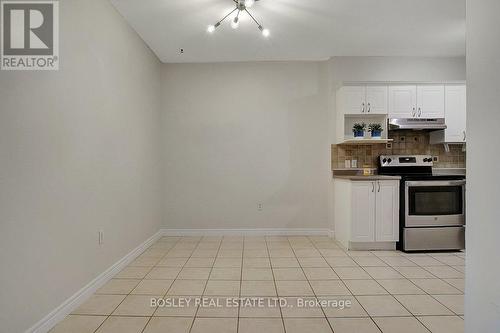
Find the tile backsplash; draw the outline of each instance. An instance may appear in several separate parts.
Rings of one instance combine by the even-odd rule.
[[[446,152],[443,145],[431,145],[429,142],[429,133],[423,131],[402,130],[398,131],[393,131],[389,132],[389,138],[394,140],[392,143],[392,148],[387,148],[385,144],[357,145],[332,145],[331,151],[332,165],[332,169],[341,168],[345,168],[345,160],[357,160],[358,169],[362,167],[366,164],[373,168],[377,167],[377,160],[378,156],[384,154],[388,155],[392,154],[397,155],[411,154],[418,155],[430,155],[438,157],[438,161],[434,162],[434,166],[440,168],[465,168],[465,154],[462,145],[449,145],[450,151]]]

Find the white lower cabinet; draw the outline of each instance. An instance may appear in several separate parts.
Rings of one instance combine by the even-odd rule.
[[[371,242],[375,241],[375,230],[376,218],[375,214],[376,204],[375,182],[354,182],[352,185],[352,198],[351,204],[352,214],[351,235],[351,240],[361,242]]]
[[[377,180],[361,181],[335,178],[334,183],[334,198],[335,238],[348,249],[392,249],[399,238],[399,180]]]
[[[375,238],[376,241],[399,241],[399,181],[378,181],[376,196],[375,215],[375,229],[376,233]]]

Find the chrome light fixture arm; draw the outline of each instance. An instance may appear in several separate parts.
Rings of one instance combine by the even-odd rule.
[[[255,23],[263,35],[264,37],[268,37],[270,33],[269,30],[264,28],[256,19],[250,12],[248,9],[250,7],[245,4],[250,0],[243,1],[245,0],[231,0],[236,4],[236,8],[231,11],[227,14],[220,20],[214,25],[209,26],[207,30],[210,33],[214,33],[215,29],[219,27],[224,20],[236,11],[238,12],[232,23],[233,28],[238,28],[239,16],[242,11],[247,13]],[[251,0],[252,3],[259,1],[260,0]]]
[[[237,8],[234,9],[227,14],[214,25],[213,27],[217,28],[224,20],[237,10],[239,9]]]
[[[245,11],[252,19],[257,25],[259,28],[259,30],[262,26],[261,25],[248,10],[246,8],[244,9]]]

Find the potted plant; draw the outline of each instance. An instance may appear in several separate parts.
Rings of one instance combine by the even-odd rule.
[[[356,139],[363,139],[364,137],[364,133],[366,128],[366,124],[363,122],[361,123],[355,123],[353,126],[353,131],[355,140]]]
[[[371,123],[373,124],[369,124],[368,129],[370,133],[371,131],[371,137],[376,139],[380,139],[381,138],[381,134],[383,130],[382,125],[378,123]]]

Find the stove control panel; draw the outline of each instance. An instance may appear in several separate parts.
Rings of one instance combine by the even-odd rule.
[[[403,167],[428,166],[433,167],[433,160],[432,156],[428,155],[381,155],[379,158],[381,167]]]

